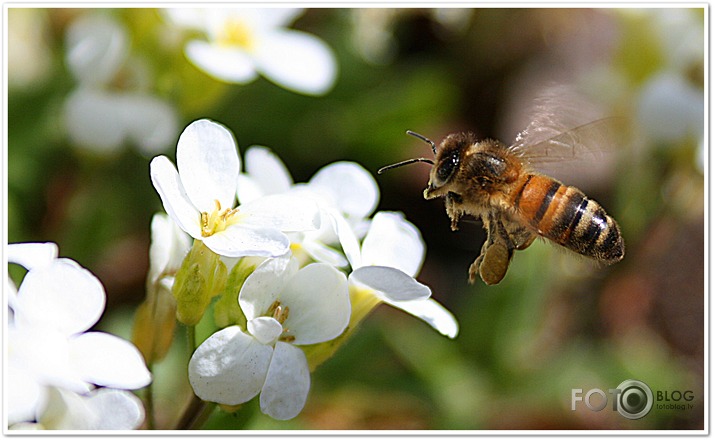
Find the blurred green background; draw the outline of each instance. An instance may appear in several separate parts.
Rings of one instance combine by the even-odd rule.
[[[402,211],[421,230],[428,252],[419,278],[458,319],[461,333],[453,342],[415,319],[383,305],[374,312],[350,341],[312,375],[312,386],[306,407],[296,419],[281,423],[261,414],[254,400],[235,413],[214,412],[206,428],[226,429],[704,429],[704,138],[704,9],[309,9],[291,27],[319,36],[333,49],[340,69],[335,87],[322,97],[303,96],[281,88],[262,78],[244,86],[219,83],[189,63],[182,52],[189,34],[177,33],[155,9],[8,9],[8,132],[7,172],[8,242],[54,241],[61,252],[97,274],[109,295],[106,313],[97,327],[130,338],[134,310],[144,297],[150,218],[163,207],[149,180],[149,161],[157,153],[173,158],[180,130],[193,120],[206,117],[224,123],[235,135],[242,153],[253,143],[268,146],[284,160],[297,183],[307,181],[320,167],[337,160],[354,160],[373,172],[383,165],[430,154],[428,146],[404,134],[408,128],[438,141],[451,131],[468,130],[509,143],[528,121],[522,112],[548,83],[572,83],[587,91],[609,113],[629,117],[632,136],[612,149],[617,160],[560,178],[600,202],[620,224],[626,243],[626,259],[610,267],[599,266],[542,241],[517,254],[503,283],[493,287],[467,284],[467,270],[485,240],[480,223],[462,222],[459,232],[451,232],[442,201],[422,199],[430,168],[419,164],[376,176],[382,194],[378,209]],[[71,143],[63,121],[64,102],[78,83],[67,69],[65,33],[75,20],[90,13],[110,17],[126,29],[132,60],[142,60],[143,91],[166,101],[177,113],[177,136],[156,153],[144,153],[129,142],[107,154]],[[693,409],[653,409],[644,419],[628,420],[609,408],[593,413],[581,404],[571,411],[571,389],[614,388],[626,379],[639,379],[656,391],[694,391]],[[159,426],[170,428],[190,396],[181,331],[169,357],[156,367],[156,407]],[[117,81],[108,87],[121,92],[129,82]]]

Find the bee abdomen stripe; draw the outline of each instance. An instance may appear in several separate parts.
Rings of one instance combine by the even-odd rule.
[[[573,219],[569,226],[569,230],[574,230],[580,221],[582,216],[586,210],[589,200],[582,195],[578,195],[581,197],[581,202],[577,209]]]
[[[598,247],[601,258],[607,261],[617,261],[623,258],[623,241],[618,226],[612,218],[608,217],[608,234],[600,239]]]
[[[552,201],[554,196],[559,189],[563,185],[556,181],[553,181],[544,195],[540,205],[532,220],[533,224],[538,225],[541,220],[549,207]]]
[[[551,236],[560,243],[564,244],[568,243],[570,236],[579,223],[588,205],[588,200],[583,193],[569,186],[570,193],[568,200],[560,214],[560,217],[551,232]]]
[[[519,204],[524,190],[527,186],[531,180],[534,175],[529,175],[527,179],[526,179],[524,183],[518,191],[517,191],[515,200],[514,201],[514,206],[519,209]]]
[[[572,237],[582,244],[584,254],[593,256],[603,232],[607,231],[609,227],[606,213],[598,204],[588,199],[589,204],[591,205],[591,209],[585,211],[589,214],[576,227],[574,231],[575,235],[572,234]],[[586,221],[588,225],[581,225]]]

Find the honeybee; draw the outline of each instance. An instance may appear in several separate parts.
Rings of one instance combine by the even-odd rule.
[[[444,197],[447,214],[451,220],[451,230],[457,230],[460,218],[466,213],[482,220],[487,236],[479,255],[469,268],[469,282],[474,283],[478,274],[487,285],[497,284],[504,278],[515,250],[523,250],[530,246],[537,237],[542,237],[577,253],[607,264],[618,262],[624,257],[624,243],[618,224],[599,204],[575,187],[563,184],[554,178],[535,172],[529,162],[527,152],[532,151],[547,155],[550,149],[573,145],[577,139],[599,130],[610,119],[603,119],[573,129],[529,146],[519,135],[511,147],[492,139],[478,140],[473,133],[454,133],[447,136],[438,146],[428,138],[411,131],[406,132],[431,145],[435,158],[414,158],[381,168],[377,173],[417,162],[432,164],[428,186],[424,191],[424,199]]]

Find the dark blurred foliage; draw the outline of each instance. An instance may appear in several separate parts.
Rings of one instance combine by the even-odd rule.
[[[234,413],[214,412],[207,429],[703,429],[704,420],[705,247],[704,196],[702,120],[691,123],[701,130],[677,131],[672,137],[653,135],[637,104],[644,102],[650,80],[669,71],[702,96],[704,87],[703,10],[678,10],[680,22],[657,10],[511,8],[462,10],[450,21],[427,9],[378,10],[310,9],[291,26],[319,36],[333,48],[340,68],[336,87],[323,97],[303,96],[283,89],[262,78],[248,85],[229,85],[215,81],[191,65],[183,55],[181,43],[162,36],[169,24],[153,9],[101,10],[125,25],[132,37],[131,50],[147,59],[154,77],[154,92],[176,106],[182,128],[195,119],[208,117],[232,129],[242,152],[253,143],[271,147],[287,165],[297,183],[306,180],[323,165],[340,160],[357,161],[371,171],[406,158],[431,155],[428,146],[404,134],[410,128],[437,141],[451,131],[464,130],[510,142],[529,119],[520,113],[548,83],[580,83],[609,113],[629,116],[633,136],[614,148],[617,159],[604,170],[577,170],[577,186],[602,204],[621,225],[626,243],[626,259],[606,268],[541,241],[516,254],[504,282],[494,287],[467,284],[467,270],[485,238],[479,222],[463,221],[458,232],[452,232],[441,201],[422,199],[430,168],[419,164],[376,176],[382,194],[379,209],[401,211],[421,230],[428,251],[420,278],[460,321],[460,335],[453,341],[440,336],[418,320],[384,306],[378,309],[347,344],[313,374],[311,394],[303,414],[289,422],[274,421],[260,413],[254,400]],[[150,218],[163,207],[148,178],[150,156],[128,146],[107,156],[75,148],[68,139],[62,121],[63,100],[75,85],[64,63],[64,33],[73,20],[91,10],[9,10],[9,27],[28,19],[40,38],[19,32],[22,44],[42,46],[26,56],[41,56],[44,69],[34,80],[15,82],[24,73],[11,64],[18,40],[9,40],[7,241],[50,241],[58,243],[61,255],[73,258],[99,276],[108,294],[107,312],[98,327],[128,337],[134,309],[144,297]],[[582,405],[571,411],[572,388],[609,390],[630,377],[646,382],[654,391],[694,390],[694,410],[653,410],[644,418],[630,421],[609,409],[593,413]],[[177,341],[171,355],[155,370],[158,420],[169,426],[191,393],[186,382],[184,345]],[[355,42],[358,25],[383,27],[392,38],[379,63],[366,61]],[[685,38],[681,31],[693,32],[696,57],[672,53]],[[688,105],[702,118],[702,99]],[[175,142],[162,152],[173,159]]]

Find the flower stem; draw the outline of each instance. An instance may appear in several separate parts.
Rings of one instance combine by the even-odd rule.
[[[179,421],[176,428],[178,430],[192,430],[199,429],[206,422],[217,404],[204,401],[199,398],[195,395],[193,395],[192,399]]]
[[[191,325],[186,327],[187,331],[187,340],[188,350],[189,356],[191,356],[196,348],[196,333],[195,326]]]
[[[156,427],[154,408],[153,386],[154,382],[152,381],[145,389],[145,407],[147,427],[150,430],[154,430]],[[154,374],[153,371],[153,364],[151,363],[147,366],[153,377]]]

